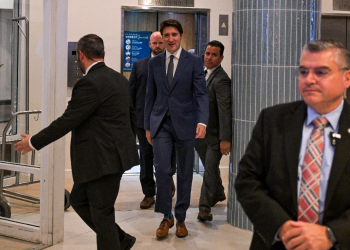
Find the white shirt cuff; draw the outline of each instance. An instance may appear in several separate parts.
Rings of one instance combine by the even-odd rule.
[[[34,150],[36,150],[31,143],[31,136],[29,139],[29,146]]]

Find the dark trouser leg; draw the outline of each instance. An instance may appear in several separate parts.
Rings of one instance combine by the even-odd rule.
[[[171,161],[171,167],[172,171],[171,175],[173,176],[176,172],[176,152],[175,145],[172,150]]]
[[[96,233],[97,243],[97,250],[120,250],[120,241],[124,238],[125,233],[115,222],[115,215],[114,206],[119,190],[121,174],[111,174],[89,182],[80,184],[74,184],[70,197],[71,204],[77,213],[90,228]]]
[[[156,184],[157,188],[156,197],[155,212],[166,214],[170,214],[172,209],[171,181],[172,175],[171,158],[173,147],[173,136],[171,132],[173,130],[170,118],[165,117],[157,133],[153,139],[154,161],[155,168],[156,172]]]
[[[176,137],[175,143],[177,158],[177,201],[175,207],[175,216],[177,220],[182,221],[186,220],[186,212],[190,205],[191,191],[193,177],[194,159],[194,145],[195,139],[185,140],[180,140]]]
[[[153,155],[153,149],[152,145],[148,143],[145,133],[145,129],[138,128],[137,130],[137,134],[139,142],[140,148],[140,180],[142,188],[142,190],[145,196],[150,197],[154,196],[155,194],[155,183],[154,179],[153,160],[154,156]]]
[[[209,146],[201,141],[197,140],[195,147],[197,151],[204,166],[205,170],[203,177],[203,181],[201,189],[199,204],[199,210],[201,211],[206,209],[211,211],[211,205],[213,201],[213,198],[224,194],[224,188],[222,184],[219,167],[220,161],[222,157],[221,151],[217,149],[219,145],[213,146]]]

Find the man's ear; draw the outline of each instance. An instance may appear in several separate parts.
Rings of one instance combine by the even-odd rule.
[[[350,86],[350,69],[345,71],[343,76],[344,78],[344,87],[347,88]]]
[[[78,52],[78,56],[80,60],[80,61],[85,58],[85,57],[84,53],[80,50]]]

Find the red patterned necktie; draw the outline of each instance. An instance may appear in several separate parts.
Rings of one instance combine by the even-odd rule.
[[[301,221],[313,223],[318,223],[319,203],[319,194],[320,186],[321,170],[322,160],[324,145],[324,136],[323,129],[328,123],[327,118],[319,116],[313,121],[314,129],[308,142],[306,150],[303,164],[302,169],[302,178],[300,186],[299,202],[298,213],[298,220]]]

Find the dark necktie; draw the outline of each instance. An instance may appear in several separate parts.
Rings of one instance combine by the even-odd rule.
[[[314,129],[308,142],[306,150],[303,164],[302,169],[302,178],[300,186],[299,202],[298,213],[298,220],[301,221],[313,223],[318,223],[319,205],[319,194],[320,186],[321,170],[323,153],[324,145],[324,136],[323,129],[328,123],[327,118],[319,116],[313,121]]]
[[[174,56],[172,54],[170,57],[170,61],[168,65],[167,74],[167,79],[169,87],[171,86],[173,78],[174,65],[173,60]]]

